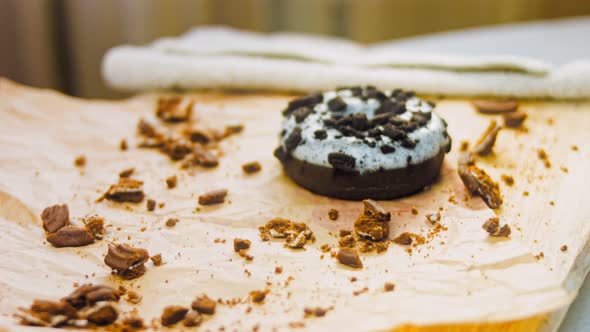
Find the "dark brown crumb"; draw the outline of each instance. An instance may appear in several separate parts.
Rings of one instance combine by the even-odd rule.
[[[359,216],[354,225],[355,233],[361,237],[365,237],[375,241],[379,241],[387,238],[389,231],[389,222],[391,218],[391,214],[387,212],[376,202],[372,200],[363,200],[364,208],[364,213]]]
[[[203,194],[198,197],[198,203],[201,205],[211,205],[223,203],[228,193],[228,189],[218,189],[220,190],[215,190],[207,192]]]
[[[493,209],[499,208],[503,202],[500,192],[498,184],[493,181],[486,172],[476,166],[476,165],[460,161],[458,167],[458,173],[462,181],[470,193],[480,196],[488,206]]]
[[[119,147],[121,151],[125,151],[128,150],[128,144],[126,140],[127,139],[122,139],[120,142]]]
[[[163,326],[171,326],[183,320],[188,312],[188,309],[184,307],[176,305],[171,305],[173,306],[168,306],[164,308],[160,321]]]
[[[74,161],[74,165],[77,167],[82,168],[80,167],[85,167],[87,162],[86,157],[83,155],[79,155],[81,156],[76,157]]]
[[[194,300],[191,305],[192,309],[195,310],[200,313],[205,314],[212,315],[215,313],[216,303],[215,301],[211,299],[206,295],[201,295]]]
[[[176,187],[177,185],[177,176],[175,175],[173,175],[169,177],[166,179],[167,188],[169,189],[172,189]]]
[[[197,311],[191,311],[186,314],[186,315],[183,321],[183,325],[187,327],[195,327],[201,325],[203,318]]]
[[[119,173],[119,177],[122,178],[128,178],[134,173],[135,169],[135,168],[132,167],[124,170]]]
[[[314,317],[324,317],[328,311],[332,309],[330,306],[330,308],[312,307],[305,307],[304,310],[304,316],[305,318]]]
[[[361,269],[363,266],[362,262],[359,257],[357,252],[356,249],[350,248],[340,248],[337,254],[337,258],[339,262],[340,263],[347,266],[357,269]]]
[[[97,215],[92,215],[86,217],[82,220],[84,224],[87,231],[97,240],[99,240],[103,238],[105,231],[104,220],[105,219]]]
[[[130,332],[136,330],[140,330],[145,328],[145,325],[143,319],[139,317],[135,316],[131,316],[124,318],[121,322],[123,325],[123,329],[122,327],[121,332]]]
[[[490,236],[495,237],[509,237],[511,233],[511,229],[509,225],[506,224],[501,227],[500,228],[499,218],[495,217],[488,219],[482,226],[482,228],[488,232]]]
[[[362,294],[368,292],[368,287],[364,287],[359,290],[353,291],[353,296],[357,296]]]
[[[411,245],[413,241],[413,239],[410,232],[404,232],[393,239],[393,243],[394,242],[401,245]]]
[[[540,260],[544,258],[544,252],[540,252],[540,253],[534,256],[537,260]]]
[[[340,237],[344,237],[348,235],[351,235],[352,233],[352,231],[351,230],[341,229],[339,231],[339,235]]]
[[[251,241],[250,241],[246,239],[235,238],[233,241],[234,249],[235,252],[239,252],[241,250],[245,250],[249,249],[251,245]]]
[[[256,290],[249,292],[249,294],[250,300],[254,303],[262,303],[266,297],[266,296],[269,291],[267,290],[262,291]]]
[[[551,162],[549,161],[549,157],[545,150],[543,149],[538,149],[537,151],[537,155],[540,160],[543,161],[546,168],[551,168]]]
[[[174,227],[179,221],[179,219],[177,218],[168,218],[165,223],[167,227]]]
[[[577,145],[572,145],[571,148],[572,151],[578,151],[579,149]]]
[[[501,175],[501,179],[506,185],[511,186],[515,185],[514,184],[514,178],[512,176],[504,174]]]
[[[277,274],[281,274],[283,271],[283,267],[281,266],[276,266],[275,269],[275,273]]]
[[[497,135],[501,128],[494,119],[492,120],[484,133],[480,138],[476,144],[473,151],[480,156],[487,156],[491,152],[496,141]]]
[[[329,219],[333,221],[337,220],[339,216],[339,211],[336,209],[333,208],[329,210],[328,215]]]
[[[463,152],[468,151],[469,149],[469,142],[467,141],[461,141],[460,147],[460,151]]]
[[[148,199],[146,205],[148,211],[154,211],[156,206],[156,201],[152,199]]]
[[[356,240],[354,236],[355,235],[349,234],[348,235],[342,236],[339,240],[338,245],[339,243],[339,247],[348,248],[354,248],[356,244]]]
[[[560,248],[561,251],[564,252],[568,250],[568,246],[566,245],[562,245]]]
[[[153,263],[155,266],[159,266],[163,265],[162,256],[162,254],[160,253],[157,254],[152,256],[151,255],[150,259]]]
[[[411,212],[413,215],[417,215],[419,212],[417,208],[413,207],[411,208]]]
[[[172,122],[170,123],[187,121],[190,119],[194,102],[193,100],[187,98],[183,98],[179,96],[174,96],[170,97],[160,97],[157,102],[156,116],[165,122]]]
[[[432,224],[436,224],[436,223],[440,222],[441,218],[441,216],[440,212],[436,212],[438,213],[431,214],[427,214],[426,217],[428,221]]]
[[[384,291],[386,292],[390,292],[394,290],[395,286],[393,283],[387,282],[384,285]]]
[[[111,267],[113,274],[119,275],[125,279],[134,279],[142,276],[145,272],[145,268],[144,264],[149,258],[149,254],[147,250],[138,248],[135,248],[125,244],[119,244],[117,245],[109,245],[107,254],[105,257],[104,261],[107,266]]]
[[[46,208],[42,211],[41,218],[43,222],[43,226],[44,230],[48,233],[53,233],[66,226],[70,224],[69,215],[69,210],[66,204],[60,205],[54,205]]]
[[[527,113],[520,111],[515,111],[517,112],[507,113],[503,114],[504,124],[507,127],[516,128],[520,127],[527,117]]]
[[[305,223],[294,222],[283,218],[273,218],[264,225],[259,227],[260,236],[263,241],[267,241],[271,238],[285,238],[285,246],[294,249],[302,249],[307,242],[315,240],[313,233]]]
[[[102,200],[103,197],[109,200],[116,202],[122,202],[139,203],[144,200],[145,195],[143,191],[143,183],[142,181],[126,178],[120,178],[118,183],[111,185],[107,191],[98,201]]]
[[[85,246],[94,243],[95,239],[91,233],[87,229],[72,225],[68,225],[56,231],[56,232],[47,234],[46,239],[50,243],[55,247],[61,248],[62,247],[74,247]]]
[[[256,173],[260,171],[262,167],[258,161],[254,161],[242,165],[242,169],[244,173],[249,174],[251,174]]]

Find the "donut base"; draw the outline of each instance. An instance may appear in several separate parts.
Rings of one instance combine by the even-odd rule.
[[[446,152],[442,149],[437,155],[418,164],[411,164],[404,168],[385,170],[361,174],[341,171],[333,168],[311,164],[292,157],[280,158],[286,175],[299,185],[314,193],[330,197],[347,200],[361,200],[365,199],[388,200],[397,198],[415,193],[436,180],[440,172],[441,166]]]

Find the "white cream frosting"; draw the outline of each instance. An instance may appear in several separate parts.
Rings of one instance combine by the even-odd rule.
[[[328,167],[332,167],[328,161],[328,154],[335,152],[343,152],[357,159],[355,169],[362,174],[366,172],[372,172],[382,169],[394,169],[408,167],[408,157],[411,156],[410,164],[417,164],[435,156],[450,143],[450,139],[446,133],[446,124],[433,110],[432,106],[427,102],[415,97],[409,98],[405,103],[406,111],[398,116],[405,120],[409,120],[413,113],[432,113],[431,118],[426,125],[408,134],[409,138],[417,142],[416,146],[412,148],[403,147],[399,141],[393,141],[388,137],[382,134],[380,141],[370,137],[365,139],[375,143],[375,147],[371,147],[364,143],[362,139],[352,136],[337,138],[343,134],[335,128],[327,128],[323,123],[324,119],[329,119],[333,113],[328,109],[328,102],[339,95],[347,105],[345,110],[337,113],[343,116],[361,112],[366,114],[370,121],[381,104],[377,99],[370,98],[365,101],[353,95],[350,90],[340,90],[323,93],[323,102],[314,106],[314,112],[308,116],[301,123],[297,123],[292,115],[283,120],[282,128],[286,131],[279,143],[285,148],[285,142],[295,127],[301,128],[302,142],[291,153],[293,157],[311,164]],[[381,153],[379,148],[384,145],[390,145],[396,148],[396,152],[385,154]],[[314,132],[321,129],[327,130],[327,138],[319,140],[314,137]],[[386,95],[390,95],[391,91],[385,91]]]

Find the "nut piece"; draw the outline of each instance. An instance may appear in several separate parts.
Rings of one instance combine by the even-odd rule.
[[[122,202],[139,203],[144,200],[143,183],[144,182],[137,180],[125,178],[120,178],[118,183],[110,186],[110,187],[104,195],[104,198],[116,202]]]
[[[73,225],[69,225],[64,227],[53,233],[47,235],[46,239],[50,243],[55,247],[74,247],[85,246],[94,243],[94,238],[85,228],[81,228]]]
[[[480,156],[486,156],[490,154],[496,141],[497,135],[501,128],[501,126],[497,124],[498,123],[494,120],[490,122],[488,127],[484,133],[480,138],[476,144],[473,151]]]
[[[66,204],[60,205],[55,205],[45,208],[42,213],[41,218],[43,222],[43,227],[45,231],[49,233],[53,233],[66,226],[70,224],[69,217],[69,210]]]
[[[504,124],[507,127],[516,128],[520,127],[527,117],[527,113],[520,111],[515,111],[517,112],[507,113],[503,114]]]
[[[210,191],[198,197],[198,203],[201,205],[210,205],[223,203],[228,193],[228,189],[218,189],[220,190],[216,190]]]
[[[495,217],[488,219],[482,226],[482,228],[488,232],[490,236],[495,237],[509,237],[511,233],[511,229],[509,225],[506,224],[501,227],[500,228],[499,218]]]
[[[252,302],[255,303],[262,303],[264,300],[268,292],[270,291],[266,290],[262,291],[256,290],[249,292],[249,296]]]
[[[165,307],[161,316],[161,324],[164,326],[171,326],[179,322],[184,319],[188,311],[188,309],[184,307],[175,305]]]
[[[352,268],[361,269],[363,266],[362,262],[359,257],[357,252],[356,249],[348,248],[340,248],[337,254],[337,258],[339,262],[340,263],[344,265],[348,266]]]
[[[92,215],[86,217],[82,220],[84,224],[87,231],[97,240],[99,240],[103,238],[105,231],[104,222],[104,218],[101,217],[97,215]]]
[[[113,273],[118,275],[126,279],[133,279],[142,276],[145,272],[145,268],[144,264],[149,258],[148,250],[135,248],[125,244],[118,244],[117,246],[109,245],[108,252],[104,260],[105,264],[113,269]]]
[[[251,174],[256,173],[260,171],[262,167],[258,161],[254,161],[242,165],[242,168],[245,174]]]
[[[200,313],[205,314],[213,315],[215,313],[216,303],[216,302],[211,299],[206,295],[201,295],[194,300],[191,305],[192,309],[195,310]]]
[[[513,112],[518,108],[518,103],[513,100],[475,100],[471,102],[477,109],[480,113],[487,114],[499,114]]]
[[[246,250],[250,248],[251,242],[250,240],[244,239],[235,238],[234,241],[234,250],[235,252],[239,252],[242,250]]]

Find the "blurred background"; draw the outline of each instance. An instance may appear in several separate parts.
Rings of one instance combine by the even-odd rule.
[[[57,89],[69,94],[86,97],[118,97],[123,96],[105,87],[100,76],[100,61],[107,49],[120,44],[143,44],[162,36],[180,35],[194,25],[226,25],[238,28],[264,32],[279,31],[294,31],[344,37],[363,43],[370,43],[428,34],[436,32],[504,23],[586,15],[590,15],[590,0],[290,0],[0,0],[0,75],[34,86]]]

